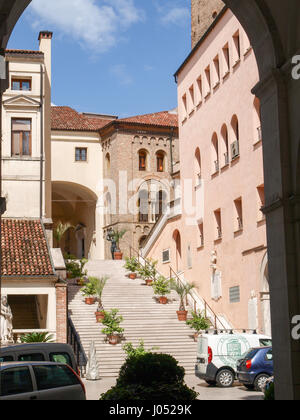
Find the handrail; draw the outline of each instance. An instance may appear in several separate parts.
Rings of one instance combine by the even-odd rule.
[[[81,343],[80,338],[77,332],[72,320],[70,316],[68,316],[68,344],[70,344],[74,351],[78,367],[80,368],[81,375],[82,377],[84,376],[87,363],[87,358],[85,352]]]
[[[217,329],[217,324],[219,323],[225,331],[227,329],[214,311],[206,301],[205,299],[201,298],[203,300],[204,304],[205,317],[207,317],[207,311],[209,310],[212,314],[214,318],[214,328]],[[128,244],[130,247],[130,259],[132,256],[132,251],[137,255],[138,259],[138,261],[140,261],[140,257],[147,265],[149,263],[145,258],[140,255],[140,252],[135,249],[130,245]],[[178,281],[183,285],[182,281],[178,275],[170,265],[170,280],[173,276],[172,273],[176,276],[177,281]],[[192,298],[193,302],[194,311],[196,312],[197,310],[197,302],[194,297],[190,294],[191,298]],[[186,297],[186,303],[188,306],[188,297]],[[157,279],[152,277],[154,281]],[[161,274],[157,271],[158,275],[160,275]]]
[[[212,314],[214,318],[214,328],[217,329],[217,323],[219,323],[226,331],[226,328],[222,322],[214,311],[206,301],[205,299],[201,298],[203,300],[204,304],[205,317],[207,317],[207,310],[209,310]],[[175,274],[176,278],[179,283],[183,285],[183,283],[179,276],[178,275],[170,265],[170,278],[172,277],[172,273]],[[197,309],[197,303],[194,297],[190,294],[190,298],[191,297],[193,301],[194,310],[196,313]],[[188,298],[186,295],[186,303],[188,306]]]

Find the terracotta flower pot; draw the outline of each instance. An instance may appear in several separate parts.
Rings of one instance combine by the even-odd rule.
[[[197,342],[198,341],[199,333],[197,332],[195,333],[194,334],[194,341]]]
[[[87,297],[89,298],[85,298],[85,303],[88,305],[93,305],[95,302],[95,298],[91,297]]]
[[[105,315],[104,311],[99,311],[101,312],[95,312],[96,319],[97,323],[101,323],[103,320],[105,316]]]
[[[111,335],[107,338],[109,338],[109,344],[115,345],[118,344],[119,338],[119,336],[117,335]]]
[[[146,279],[145,281],[147,286],[152,286],[153,282],[153,280],[151,279]]]
[[[114,255],[115,260],[122,260],[123,256],[123,253],[121,252],[115,252]]]
[[[130,273],[129,276],[130,279],[135,280],[137,278],[137,274],[135,273]]]
[[[160,304],[167,304],[168,300],[168,298],[164,296],[160,296],[159,299]]]
[[[187,319],[187,317],[188,311],[177,311],[178,320],[181,321],[186,321]]]

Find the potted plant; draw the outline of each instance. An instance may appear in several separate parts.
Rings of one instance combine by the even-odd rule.
[[[95,311],[96,321],[99,323],[103,321],[105,314],[105,313],[102,301],[102,296],[103,290],[109,277],[108,276],[104,276],[100,278],[94,277],[90,278],[94,283],[95,287],[96,301],[98,302],[98,306],[96,312]]]
[[[123,256],[123,254],[120,249],[120,241],[123,237],[127,231],[125,228],[124,230],[118,231],[118,230],[113,232],[112,236],[114,241],[116,242],[116,249],[114,253],[114,259],[117,260],[122,260]]]
[[[186,321],[186,324],[195,331],[194,338],[195,341],[197,341],[200,332],[205,331],[210,327],[210,323],[208,319],[205,317],[204,312],[198,311],[192,311],[192,318]]]
[[[119,336],[124,330],[124,329],[120,327],[120,323],[124,320],[122,316],[118,315],[119,310],[117,309],[112,309],[110,312],[104,311],[104,318],[102,322],[105,327],[106,328],[102,329],[102,333],[106,335],[109,341],[109,344],[115,345],[117,344],[119,340]]]
[[[178,311],[177,312],[178,320],[181,321],[186,321],[188,312],[186,310],[184,301],[187,296],[195,286],[194,284],[184,284],[180,282],[173,279],[171,282],[171,289],[175,291],[178,295],[180,298],[180,306]]]
[[[134,280],[137,276],[137,272],[140,265],[137,258],[136,257],[128,258],[129,257],[125,258],[126,262],[124,266],[124,268],[130,271],[129,276],[129,278]]]
[[[170,280],[166,279],[164,276],[160,276],[155,282],[152,286],[155,294],[159,296],[159,302],[162,304],[167,304],[168,300],[169,299],[165,296],[168,294],[170,294],[171,291],[170,286]]]
[[[88,305],[93,305],[95,302],[95,293],[96,295],[95,283],[89,279],[89,281],[81,290],[82,295],[85,297],[85,303]]]
[[[154,282],[157,274],[156,266],[158,262],[156,261],[146,261],[145,265],[140,265],[138,271],[141,276],[145,281],[147,286],[152,286],[153,280]]]

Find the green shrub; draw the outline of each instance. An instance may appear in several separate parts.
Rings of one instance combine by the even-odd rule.
[[[205,317],[203,312],[199,311],[197,312],[193,311],[192,314],[192,318],[186,321],[186,324],[191,328],[197,332],[202,331],[208,330],[210,326],[209,320]]]
[[[47,332],[32,332],[34,333],[29,333],[25,335],[21,336],[21,338],[20,338],[22,343],[52,343],[54,342],[53,339],[55,337]]]
[[[163,276],[161,276],[153,283],[152,287],[153,287],[154,294],[160,296],[164,296],[171,293],[170,282],[170,281]]]
[[[133,273],[137,272],[139,270],[140,266],[140,264],[137,258],[135,257],[130,258],[126,257],[125,260],[126,261],[124,267],[126,269]]]
[[[147,387],[140,385],[116,386],[111,389],[105,393],[101,395],[101,400],[132,400],[155,401],[191,401],[196,400],[198,393],[191,389],[183,383],[176,383],[172,384],[158,384],[154,386],[149,386]]]
[[[103,318],[102,323],[106,328],[102,329],[102,333],[108,336],[115,334],[121,334],[124,330],[124,329],[120,327],[120,323],[123,321],[123,317],[119,315],[118,314],[119,310],[117,309],[112,309],[110,312],[106,311],[104,313],[104,320]]]
[[[150,353],[150,351],[147,351],[144,346],[144,341],[142,340],[140,340],[139,344],[135,349],[131,342],[124,344],[122,348],[127,355],[127,358],[129,358],[133,356],[137,356],[144,355],[148,353]],[[152,347],[151,350],[157,350],[160,348],[156,347]]]
[[[127,359],[120,370],[119,377],[117,381],[117,385],[122,386],[137,384],[135,385],[149,386],[153,384],[170,384],[182,382],[184,378],[185,372],[184,368],[179,366],[177,360],[172,356],[164,354],[147,353],[143,355],[133,356]]]

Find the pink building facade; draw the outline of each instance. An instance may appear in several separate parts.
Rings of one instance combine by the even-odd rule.
[[[181,211],[173,212],[150,237],[143,252],[145,257],[159,261],[158,269],[165,275],[169,275],[171,267],[187,281],[195,284],[197,294],[207,302],[218,316],[236,329],[253,329],[271,335],[267,254],[266,228],[265,219],[261,209],[264,205],[264,184],[260,111],[259,100],[250,92],[259,80],[256,60],[245,31],[230,10],[224,10],[195,47],[177,72],[180,152]]]

